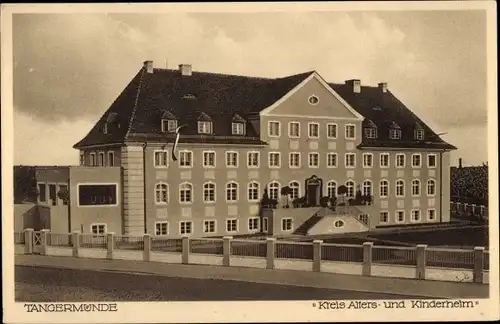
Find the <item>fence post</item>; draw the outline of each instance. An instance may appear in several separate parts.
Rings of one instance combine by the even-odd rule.
[[[46,255],[47,253],[47,246],[49,242],[49,238],[48,238],[50,230],[46,229],[42,229],[40,232],[41,250],[40,254],[42,255]]]
[[[143,247],[143,261],[145,261],[149,262],[151,258],[151,235],[149,234],[144,234],[143,242],[144,240]]]
[[[223,265],[226,266],[230,266],[230,262],[231,244],[231,240],[234,238],[231,236],[224,236],[223,239]]]
[[[274,269],[275,252],[275,248],[276,238],[268,238],[266,239],[267,245],[266,257],[267,261],[267,269]]]
[[[474,261],[473,282],[476,283],[483,283],[484,265],[484,252],[485,248],[483,247],[474,247]]]
[[[33,252],[33,234],[34,230],[32,228],[28,228],[24,230],[25,240],[25,254],[32,254]]]
[[[186,237],[182,237],[182,264],[189,264],[190,245],[189,238],[189,237],[184,236]]]
[[[106,241],[107,251],[106,258],[109,259],[113,259],[114,243],[114,233],[112,232],[108,232],[106,236]]]
[[[77,231],[71,232],[73,251],[73,257],[79,258],[80,237],[80,233]]]
[[[373,242],[364,242],[363,245],[363,256],[362,271],[362,275],[365,276],[371,276],[373,246]]]
[[[416,272],[416,279],[418,279],[425,280],[426,260],[426,251],[427,245],[422,244],[418,244],[416,247],[416,261],[417,265]]]
[[[321,262],[322,254],[321,256],[322,249],[322,245],[323,241],[321,240],[314,240],[313,243],[313,271],[316,272],[321,272]]]

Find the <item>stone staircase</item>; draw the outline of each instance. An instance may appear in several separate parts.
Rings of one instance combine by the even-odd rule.
[[[318,222],[324,217],[317,214],[315,214],[308,219],[295,230],[293,234],[298,235],[307,235],[307,231],[312,227],[318,223]]]

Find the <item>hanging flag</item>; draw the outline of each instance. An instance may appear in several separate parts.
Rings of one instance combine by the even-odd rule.
[[[175,154],[180,137],[180,129],[187,125],[183,125],[178,127],[177,127],[175,132],[176,134],[176,138],[174,144],[172,148],[172,157],[173,161],[177,161],[177,158]]]

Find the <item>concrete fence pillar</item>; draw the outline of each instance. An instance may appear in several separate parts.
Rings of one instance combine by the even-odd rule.
[[[149,234],[144,234],[143,243],[143,261],[145,261],[149,262],[151,258],[151,235]]]
[[[269,269],[274,269],[275,265],[274,264],[275,256],[275,252],[276,238],[267,238],[266,241],[267,245],[267,249],[266,254],[267,264],[266,268]]]
[[[71,233],[72,244],[73,250],[73,257],[79,258],[80,237],[80,233],[77,231]]]
[[[484,274],[484,262],[485,254],[484,252],[485,248],[483,247],[474,247],[474,263],[473,278],[473,282],[476,283],[483,283],[484,279],[483,280]]]
[[[190,245],[189,237],[182,237],[182,264],[189,264]]]
[[[49,241],[50,230],[46,229],[42,229],[40,232],[41,251],[40,252],[41,255],[47,255],[47,253]]]
[[[34,230],[32,228],[28,228],[24,230],[25,240],[25,254],[32,254],[33,252],[33,234]]]
[[[371,276],[372,264],[373,243],[374,242],[364,242],[363,245],[363,256],[362,271],[362,275],[365,276]]]
[[[114,233],[112,232],[108,232],[106,235],[106,243],[107,251],[106,258],[109,259],[113,259],[114,243]]]
[[[313,271],[316,272],[321,272],[321,265],[322,253],[321,255],[322,249],[322,245],[323,241],[321,240],[314,240],[313,243]]]
[[[227,236],[223,237],[223,265],[226,266],[230,266],[230,262],[231,246],[231,240],[234,238],[231,236]]]
[[[427,245],[422,244],[418,244],[416,247],[416,266],[417,264],[416,273],[416,279],[426,280],[425,279],[425,275],[426,276],[425,272],[426,268],[426,251]]]

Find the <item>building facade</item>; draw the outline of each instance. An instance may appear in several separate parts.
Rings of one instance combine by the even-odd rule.
[[[384,82],[375,87],[361,86],[360,80],[350,80],[342,84],[329,84],[315,71],[277,79],[272,79],[194,72],[190,65],[180,65],[178,70],[156,69],[151,61],[146,61],[143,67],[85,138],[74,146],[80,153],[80,168],[95,171],[92,176],[70,179],[71,197],[72,230],[118,232],[135,235],[147,233],[172,237],[238,235],[272,231],[273,234],[291,234],[317,214],[318,206],[325,205],[325,197],[338,197],[334,205],[361,205],[353,212],[337,208],[331,225],[321,221],[312,222],[306,233],[322,233],[321,227],[340,232],[365,226],[364,230],[380,226],[398,226],[410,224],[448,222],[450,218],[450,189],[449,152],[456,148],[445,142],[393,95]],[[275,200],[272,213],[263,213],[263,199]],[[346,217],[355,218],[353,225],[345,221]],[[363,202],[355,201],[357,196],[367,197]],[[85,215],[79,215],[82,208],[86,210]]]

